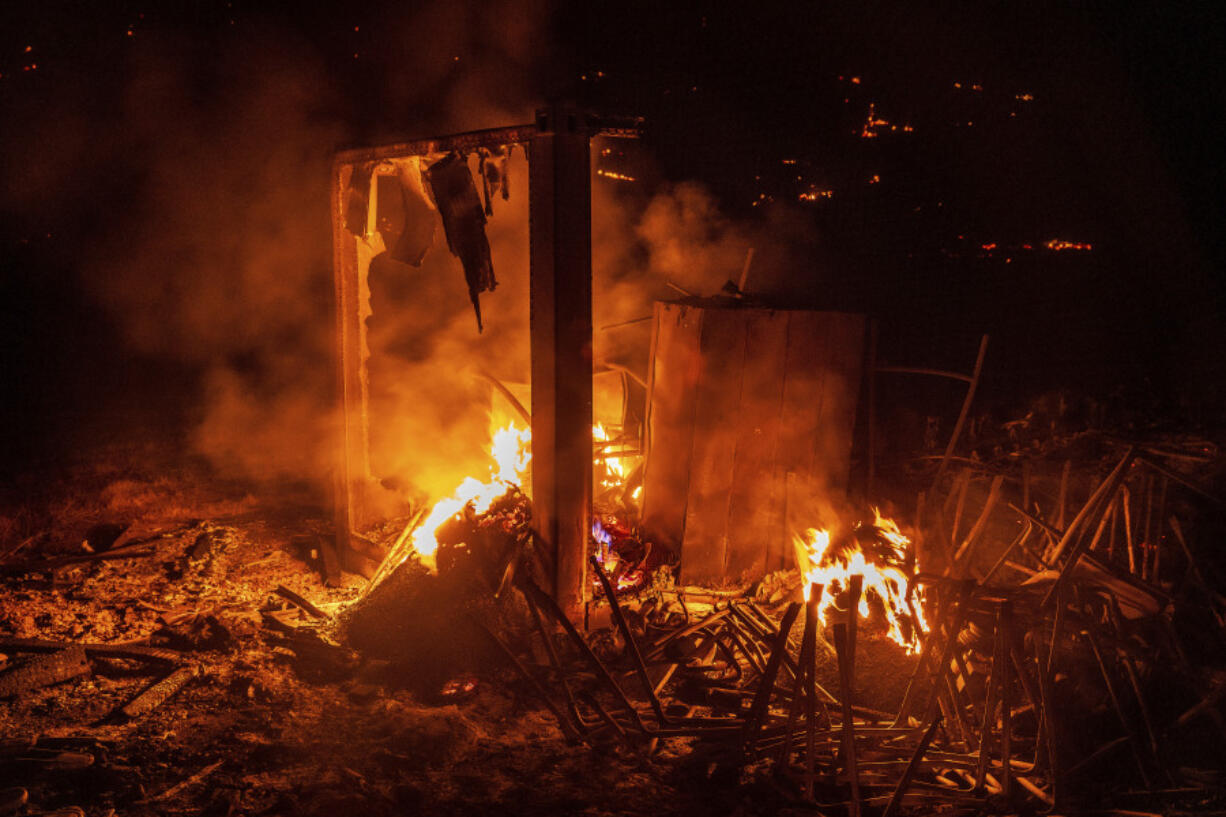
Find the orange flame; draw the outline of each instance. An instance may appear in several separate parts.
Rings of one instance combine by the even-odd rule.
[[[873,530],[878,546],[874,555],[867,555],[856,534],[864,528],[857,524],[850,538],[833,547],[830,531],[823,529],[809,529],[804,537],[796,536],[794,541],[798,566],[802,574],[804,596],[808,602],[810,584],[822,584],[822,593],[818,608],[818,618],[825,625],[829,610],[835,606],[837,596],[848,588],[850,576],[857,575],[863,576],[863,589],[857,610],[860,618],[868,618],[871,609],[869,597],[875,597],[883,608],[888,626],[888,637],[911,652],[917,648],[920,634],[911,626],[904,628],[903,620],[909,618],[907,597],[911,576],[904,567],[911,550],[911,540],[903,535],[894,521],[882,517],[875,508]],[[921,605],[917,604],[912,608],[919,628],[925,632],[928,628]]]
[[[601,485],[606,488],[613,488],[620,487],[624,484],[628,471],[626,457],[608,455],[603,459],[604,467],[604,473],[601,477]],[[594,443],[609,443],[612,439],[602,423],[598,422],[592,428],[592,435]]]
[[[444,523],[461,512],[471,503],[475,513],[484,513],[496,499],[502,496],[513,486],[518,487],[523,483],[531,458],[530,442],[531,432],[512,423],[494,433],[490,451],[492,462],[488,481],[482,482],[473,477],[466,477],[450,496],[437,502],[412,535],[412,547],[427,563],[431,563],[438,546],[436,533]]]
[[[427,565],[433,568],[433,558],[438,546],[436,535],[440,527],[471,504],[474,514],[484,513],[496,499],[502,496],[512,487],[521,487],[527,475],[531,459],[531,430],[519,427],[513,422],[494,432],[490,449],[491,464],[488,480],[483,482],[473,477],[466,477],[449,497],[437,501],[413,533],[411,539],[411,551],[416,551]],[[634,457],[609,455],[602,460],[604,468],[601,483],[606,488],[622,487],[631,469],[629,461]],[[611,442],[616,445],[603,425],[597,422],[592,429],[593,440],[597,442]],[[636,501],[642,490],[640,485],[632,495]]]

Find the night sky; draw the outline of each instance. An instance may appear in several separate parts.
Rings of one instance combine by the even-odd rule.
[[[979,334],[994,335],[986,399],[1005,405],[1060,386],[1092,394],[1144,394],[1162,411],[1210,420],[1221,399],[1223,219],[1221,142],[1223,14],[1208,2],[846,3],[547,2],[306,4],[179,2],[5,3],[0,13],[0,340],[3,345],[4,459],[8,470],[123,435],[180,433],[191,426],[202,380],[220,360],[272,391],[285,369],[330,388],[330,349],[302,326],[331,321],[326,162],[335,147],[526,121],[546,98],[568,98],[603,112],[644,116],[647,134],[630,165],[606,167],[648,186],[694,179],[712,191],[728,218],[750,224],[783,219],[802,265],[777,294],[819,307],[869,310],[881,318],[882,356],[894,362],[968,368]],[[266,236],[283,248],[270,263],[299,272],[280,276],[275,320],[227,307],[224,266],[255,244],[241,236]],[[283,369],[270,364],[269,348],[293,359]]]

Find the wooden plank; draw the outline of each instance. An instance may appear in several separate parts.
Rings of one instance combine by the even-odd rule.
[[[697,386],[700,369],[700,336],[704,310],[677,304],[657,302],[654,309],[652,366],[649,373],[645,443],[645,461],[642,524],[648,535],[656,541],[679,550],[683,539],[686,501],[688,496]]]
[[[762,576],[767,570],[769,543],[779,541],[783,535],[783,486],[770,477],[773,471],[781,429],[788,319],[787,314],[770,310],[746,310],[745,361],[740,406],[740,420],[734,450],[733,477],[728,523],[727,571],[730,577],[737,579]]]
[[[746,579],[792,564],[791,530],[835,522],[835,508],[845,495],[850,467],[851,442],[862,373],[866,324],[864,316],[851,314],[687,307],[679,304],[658,304],[655,317],[649,390],[643,520],[648,535],[665,544],[680,544],[685,579],[704,583]]]
[[[740,413],[747,322],[739,310],[711,309],[705,311],[701,333],[701,367],[696,393],[693,448],[682,552],[682,575],[686,581],[718,583],[727,576],[727,528],[733,476],[733,460]]]

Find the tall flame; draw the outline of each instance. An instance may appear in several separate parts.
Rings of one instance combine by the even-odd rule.
[[[822,584],[822,592],[818,607],[818,618],[825,625],[829,610],[836,605],[836,598],[848,588],[850,576],[863,576],[863,589],[857,610],[860,618],[868,618],[871,608],[870,595],[878,599],[884,611],[889,630],[887,635],[910,652],[916,648],[920,633],[915,632],[915,623],[923,632],[928,629],[921,604],[909,606],[907,598],[911,576],[905,568],[911,548],[910,538],[903,535],[894,521],[882,517],[875,508],[872,537],[876,546],[871,554],[867,554],[860,539],[871,533],[858,524],[850,536],[833,547],[830,531],[823,529],[809,529],[804,537],[796,536],[794,541],[798,566],[802,575],[805,600],[809,600],[810,584]],[[914,614],[914,622],[903,623]]]
[[[531,432],[512,423],[494,433],[490,451],[492,461],[488,482],[482,482],[473,477],[466,477],[450,496],[437,502],[412,535],[413,549],[425,559],[432,559],[438,545],[436,533],[445,522],[459,513],[471,502],[475,513],[484,513],[494,501],[505,494],[513,486],[518,487],[523,483],[531,458]]]
[[[627,473],[626,457],[622,457],[608,454],[603,458],[604,472],[601,476],[601,485],[606,488],[621,487],[624,483]],[[610,443],[612,439],[602,423],[598,422],[592,426],[592,437],[598,448],[604,448],[599,443]],[[614,441],[612,445],[618,445]]]
[[[509,488],[523,485],[531,460],[531,429],[521,428],[512,422],[493,433],[490,451],[491,463],[488,479],[484,482],[474,477],[466,477],[449,497],[437,501],[413,533],[411,539],[412,550],[428,561],[432,559],[438,547],[436,535],[439,528],[471,503],[475,514],[484,513],[494,501],[506,493]],[[627,463],[628,457],[610,455],[603,458],[604,470],[603,485],[607,488],[618,487],[624,484],[628,472]],[[602,424],[598,423],[592,428],[593,440],[597,442],[610,442],[610,436]]]

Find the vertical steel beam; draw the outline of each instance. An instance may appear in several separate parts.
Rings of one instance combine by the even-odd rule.
[[[585,602],[586,545],[590,526],[591,483],[592,367],[590,134],[583,116],[572,108],[556,105],[537,111],[537,131],[529,147],[531,398],[532,424],[532,484],[535,528],[539,546],[554,556],[553,595],[561,607],[574,617]]]

